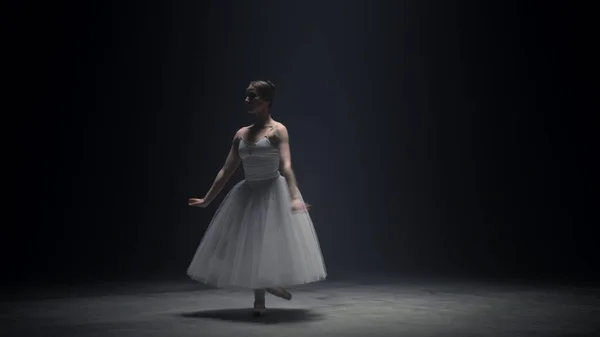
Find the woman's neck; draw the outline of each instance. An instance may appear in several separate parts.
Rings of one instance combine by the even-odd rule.
[[[264,112],[266,113],[260,113],[255,115],[255,120],[254,125],[258,127],[264,126],[269,124],[274,121],[273,120],[268,112]]]

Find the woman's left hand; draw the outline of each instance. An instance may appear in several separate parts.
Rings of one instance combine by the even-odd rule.
[[[310,207],[310,205],[303,202],[303,201],[299,199],[295,199],[293,200],[292,201],[292,211],[296,212],[301,211],[307,211]]]

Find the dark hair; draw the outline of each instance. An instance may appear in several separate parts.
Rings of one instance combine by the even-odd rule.
[[[250,86],[254,87],[256,89],[258,96],[265,100],[269,102],[269,108],[272,104],[274,99],[275,90],[275,86],[271,81],[267,80],[258,80],[250,82]]]

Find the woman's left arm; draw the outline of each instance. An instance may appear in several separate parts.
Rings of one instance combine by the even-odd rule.
[[[291,162],[291,158],[289,140],[289,135],[287,129],[284,125],[280,124],[276,131],[280,156],[282,175],[286,178],[288,186],[291,199],[295,200],[299,199],[298,189],[295,175],[292,168]]]

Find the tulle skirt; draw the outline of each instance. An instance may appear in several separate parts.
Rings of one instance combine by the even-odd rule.
[[[187,270],[188,276],[197,281],[219,288],[242,288],[251,289],[299,285],[324,280],[326,276],[326,269],[316,233],[311,218],[307,212],[292,212],[287,183],[285,177],[279,176],[275,178],[256,182],[241,181],[232,188],[219,206]]]

